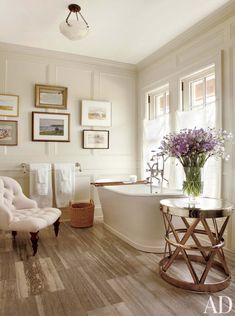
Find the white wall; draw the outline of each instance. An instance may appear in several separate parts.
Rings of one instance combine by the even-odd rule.
[[[138,168],[141,173],[142,167],[142,121],[145,117],[145,96],[146,92],[156,87],[160,86],[169,82],[170,90],[170,105],[173,112],[177,109],[179,102],[179,79],[194,70],[214,62],[217,70],[221,73],[221,82],[217,80],[217,86],[222,83],[222,89],[218,99],[221,105],[222,113],[221,119],[223,128],[232,131],[235,136],[235,119],[234,115],[235,89],[235,5],[234,2],[229,7],[219,14],[208,19],[192,28],[139,64],[138,91],[138,99],[139,103],[138,112],[139,147],[138,158]],[[223,198],[229,200],[235,204],[235,183],[234,179],[235,157],[235,145],[233,145],[232,152],[232,156],[229,162],[223,164]],[[228,242],[227,246],[231,249],[235,250],[235,216],[233,216],[230,225],[228,233]]]
[[[95,179],[103,177],[109,177],[136,173],[136,111],[136,74],[135,69],[132,65],[118,63],[43,50],[1,43],[0,48],[0,93],[18,94],[20,98],[19,113],[19,118],[5,118],[19,121],[19,146],[0,146],[0,174],[12,176],[22,183],[25,192],[28,193],[28,184],[29,174],[22,173],[21,163],[40,162],[79,162],[82,167],[82,173],[77,172],[77,186],[76,199],[85,199],[91,196],[98,203],[97,195],[89,183]],[[81,126],[81,99],[109,100],[112,104],[112,127],[107,128],[110,132],[110,148],[106,150],[94,150],[82,149],[82,130],[88,127]],[[71,141],[67,143],[60,143],[32,142],[31,138],[32,120],[32,111],[66,112],[71,114]],[[42,109],[34,107],[34,83],[44,84],[59,85],[68,87],[68,106],[67,111]]]
[[[82,167],[82,173],[77,172],[77,186],[76,199],[82,199],[92,196],[98,205],[97,195],[94,189],[89,186],[90,181],[99,178],[126,175],[136,173],[141,174],[142,164],[142,121],[144,117],[144,97],[147,90],[169,82],[170,86],[170,100],[173,112],[177,107],[179,99],[178,79],[195,68],[205,65],[209,62],[216,62],[222,74],[222,95],[220,99],[222,107],[222,119],[223,127],[235,133],[235,120],[233,106],[235,99],[235,37],[235,7],[234,2],[227,9],[195,26],[139,64],[138,85],[136,90],[136,67],[129,65],[91,58],[0,43],[0,93],[11,93],[20,95],[20,116],[15,119],[19,121],[19,145],[15,147],[0,147],[0,174],[15,177],[22,185],[27,194],[29,173],[23,174],[20,163],[41,162],[80,162]],[[71,143],[40,143],[31,141],[31,112],[40,110],[34,107],[34,83],[68,86],[68,113],[71,113]],[[86,99],[108,100],[112,102],[112,127],[108,128],[110,132],[110,150],[92,150],[82,149],[82,143],[81,132],[83,128],[80,123],[80,100]],[[223,174],[223,193],[225,198],[235,203],[235,183],[234,179],[235,155],[234,153],[229,162],[224,165]],[[228,246],[235,251],[235,215],[230,224]],[[138,91],[138,114],[136,107],[136,91]]]

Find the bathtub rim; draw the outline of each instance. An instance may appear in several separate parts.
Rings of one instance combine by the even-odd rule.
[[[178,189],[172,189],[164,188],[162,192],[152,193],[133,193],[126,191],[127,192],[116,190],[114,189],[116,189],[123,186],[124,185],[120,185],[106,186],[105,185],[103,186],[97,187],[98,190],[103,189],[114,192],[117,194],[129,196],[144,197],[158,197],[162,196],[164,199],[165,195],[175,195],[180,197],[184,197],[182,190]],[[148,186],[148,184],[141,184],[132,183],[127,186]],[[162,190],[157,186],[153,186],[153,190]]]

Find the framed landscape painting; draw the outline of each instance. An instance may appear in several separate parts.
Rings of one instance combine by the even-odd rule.
[[[18,143],[18,123],[17,121],[5,120],[0,120],[0,146],[16,146]]]
[[[36,112],[32,112],[32,141],[59,142],[70,142],[70,114],[66,113],[56,113]]]
[[[15,95],[5,94],[0,94],[0,116],[13,116],[17,117],[19,114],[19,96]]]
[[[35,105],[36,107],[45,108],[66,109],[67,109],[67,89],[68,88],[59,86],[43,85],[36,84],[35,87]]]
[[[108,149],[109,147],[109,131],[101,130],[83,130],[83,148],[86,149]]]
[[[86,100],[82,100],[82,119],[81,124],[84,126],[98,126],[102,127],[107,126],[105,127],[111,126],[111,103],[107,101],[100,101]]]

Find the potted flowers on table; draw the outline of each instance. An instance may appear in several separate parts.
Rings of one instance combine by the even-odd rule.
[[[171,133],[165,136],[164,137],[159,148],[165,157],[173,157],[177,158],[184,168],[185,178],[183,185],[183,190],[185,194],[191,198],[191,202],[202,193],[203,188],[202,173],[202,169],[209,158],[213,156],[228,159],[230,156],[225,154],[225,140],[232,139],[232,134],[225,131],[208,128],[206,129],[201,128],[199,129],[196,128],[192,129],[183,129],[176,133]]]

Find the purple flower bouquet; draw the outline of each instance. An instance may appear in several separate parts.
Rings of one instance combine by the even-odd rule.
[[[209,128],[205,129],[183,129],[178,133],[171,133],[165,136],[164,137],[159,148],[165,157],[173,157],[177,158],[184,168],[185,174],[185,180],[183,184],[183,190],[187,195],[195,197],[201,195],[203,183],[201,176],[201,168],[203,168],[208,158],[213,156],[227,159],[230,157],[225,155],[225,140],[232,138],[232,134],[221,130],[217,131],[214,129]]]

